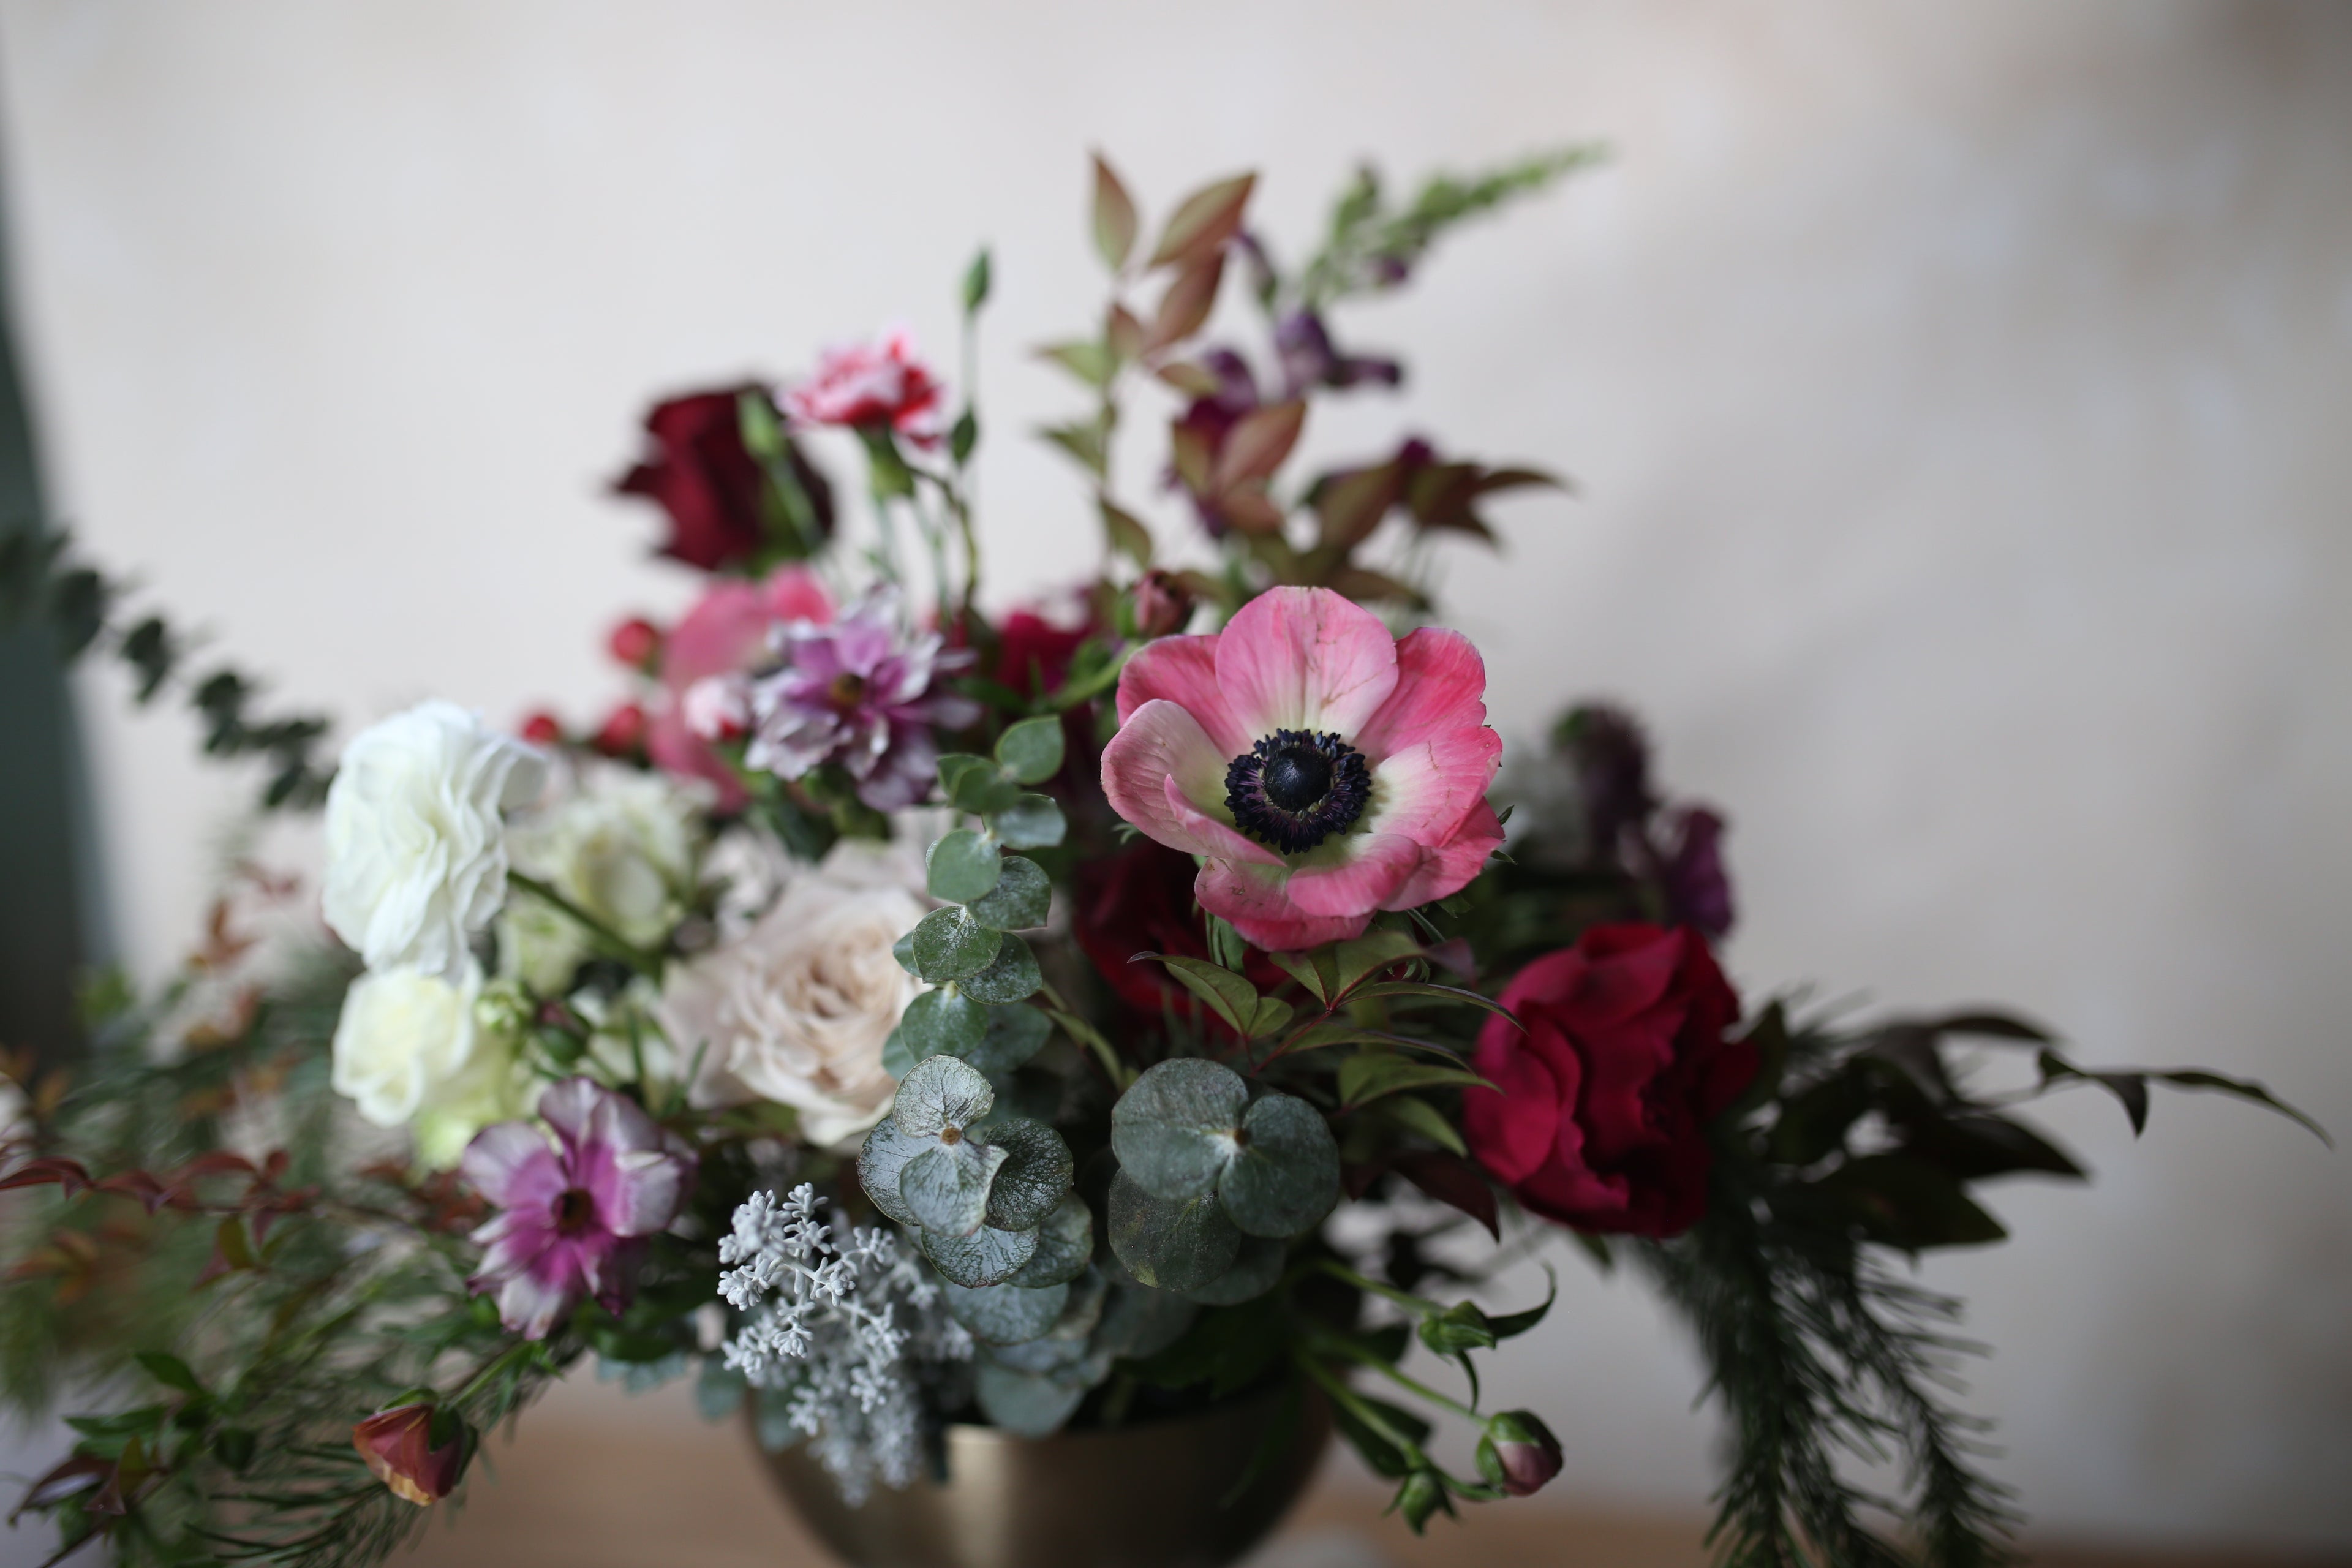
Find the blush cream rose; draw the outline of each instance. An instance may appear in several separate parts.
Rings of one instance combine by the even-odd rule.
[[[436,700],[389,718],[358,733],[345,749],[326,806],[327,868],[322,900],[326,923],[376,972],[406,966],[455,982],[469,963],[470,938],[488,924],[504,900],[508,866],[502,812],[537,795],[545,775],[540,754],[453,704]]]
[[[869,1129],[890,1105],[896,1082],[881,1065],[884,1047],[919,984],[893,958],[892,945],[921,919],[928,907],[909,888],[920,871],[872,847],[845,841],[818,868],[790,879],[773,906],[739,936],[692,964],[674,969],[666,985],[662,1013],[675,1048],[683,1060],[706,1052],[694,1098],[706,1106],[763,1099],[797,1109],[804,1138],[814,1145],[837,1144]]]

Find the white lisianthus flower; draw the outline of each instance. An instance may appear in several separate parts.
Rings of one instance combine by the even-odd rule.
[[[446,701],[429,701],[367,728],[345,747],[326,807],[327,868],[322,899],[326,922],[376,971],[409,966],[454,981],[468,965],[470,936],[487,925],[504,900],[508,863],[501,811],[534,797],[543,784],[544,765],[537,752],[485,726],[478,717]]]
[[[388,969],[361,975],[347,991],[331,1045],[331,1088],[355,1102],[361,1117],[379,1127],[404,1126],[436,1096],[453,1086],[472,1063],[478,1037],[475,1009],[482,984],[478,969],[468,963],[457,984],[415,967]]]
[[[514,869],[546,882],[623,939],[642,948],[658,945],[685,913],[702,846],[702,797],[662,776],[610,769],[587,779],[578,793],[512,826],[507,846]],[[543,994],[562,994],[578,963],[593,951],[589,934],[569,915],[534,899],[517,902],[501,920],[501,968]]]
[[[693,1098],[712,1106],[761,1098],[798,1109],[803,1133],[813,1145],[836,1144],[870,1129],[890,1104],[896,1082],[882,1065],[883,1047],[919,985],[892,957],[892,945],[919,921],[928,907],[908,883],[920,875],[911,859],[851,841],[839,844],[821,867],[792,877],[775,904],[747,930],[691,965],[673,966],[662,999],[664,1019],[678,1058],[690,1060],[698,1047],[706,1052]]]

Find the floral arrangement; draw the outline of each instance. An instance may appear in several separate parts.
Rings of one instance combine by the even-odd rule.
[[[1900,1260],[2002,1237],[1979,1192],[2003,1175],[2084,1173],[2015,1110],[2041,1090],[2090,1082],[2144,1121],[2150,1081],[2271,1099],[2220,1074],[2078,1068],[2033,1025],[1991,1011],[1873,1020],[1737,991],[1714,954],[1735,918],[1717,813],[1661,796],[1641,729],[1614,707],[1579,705],[1507,773],[1473,643],[1433,623],[1430,566],[1446,539],[1491,543],[1487,497],[1557,482],[1408,439],[1353,465],[1302,475],[1293,453],[1319,400],[1401,384],[1397,363],[1336,346],[1334,308],[1402,285],[1444,231],[1579,167],[1580,149],[1392,197],[1369,173],[1343,192],[1311,258],[1286,269],[1248,219],[1249,175],[1194,192],[1145,245],[1126,187],[1097,161],[1092,231],[1113,286],[1095,331],[1044,351],[1084,392],[1085,412],[1044,434],[1077,465],[1102,527],[1105,564],[1056,606],[983,612],[971,343],[991,283],[985,253],[964,278],[964,371],[947,381],[904,332],[832,351],[784,391],[743,384],[663,401],[618,491],[659,508],[665,556],[704,579],[674,625],[627,620],[610,641],[635,691],[593,725],[537,715],[510,734],[437,700],[362,729],[322,766],[323,720],[256,716],[257,683],[227,668],[191,675],[192,642],[58,541],[9,540],[0,570],[9,602],[196,709],[212,752],[270,759],[266,806],[324,809],[323,930],[287,882],[247,868],[184,975],[156,997],[94,981],[89,1060],[47,1072],[13,1061],[0,1373],[16,1409],[75,1400],[73,1450],[18,1505],[140,1564],[373,1563],[462,1485],[480,1436],[583,1359],[638,1386],[689,1375],[714,1418],[746,1410],[764,1443],[806,1443],[854,1503],[918,1481],[953,1420],[1040,1435],[1269,1398],[1268,1461],[1319,1401],[1418,1531],[1434,1513],[1541,1489],[1571,1458],[1544,1417],[1486,1400],[1475,1358],[1541,1321],[1551,1301],[1495,1300],[1488,1279],[1558,1237],[1643,1274],[1692,1328],[1730,1431],[1717,1541],[1734,1563],[1993,1561],[2012,1520],[1951,1384],[1953,1303],[1906,1280]],[[1166,461],[1122,486],[1113,458],[1136,399],[1168,402]],[[1257,353],[1203,338],[1230,273],[1265,318]],[[1136,495],[1158,488],[1198,525],[1171,566]],[[1901,1495],[1871,1496],[1841,1457],[1897,1460]],[[860,460],[868,507],[857,539],[830,469]],[[1988,1048],[2025,1068],[1989,1089]]]

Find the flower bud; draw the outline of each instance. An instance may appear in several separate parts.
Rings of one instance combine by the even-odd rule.
[[[1423,1318],[1418,1329],[1419,1338],[1432,1352],[1443,1355],[1455,1355],[1473,1350],[1493,1349],[1498,1340],[1486,1316],[1474,1302],[1464,1301],[1444,1311]]]
[[[354,1426],[352,1442],[373,1474],[398,1498],[425,1507],[449,1495],[463,1475],[471,1449],[471,1432],[456,1412],[427,1403],[416,1403],[388,1409]]]
[[[664,640],[661,630],[645,617],[633,617],[615,626],[608,637],[608,648],[614,658],[625,666],[650,672],[659,657]]]
[[[560,744],[563,738],[563,730],[561,722],[553,714],[541,710],[526,718],[520,729],[520,738],[534,745],[550,746]]]
[[[1563,1450],[1558,1439],[1536,1415],[1524,1410],[1501,1413],[1490,1419],[1477,1448],[1477,1465],[1487,1479],[1515,1496],[1529,1496],[1548,1484],[1563,1468]]]
[[[681,716],[688,730],[701,740],[713,742],[740,739],[749,731],[752,719],[749,684],[741,675],[715,675],[698,680],[687,689],[681,700]]]
[[[1132,591],[1134,616],[1139,637],[1152,639],[1180,632],[1190,620],[1196,602],[1189,591],[1167,572],[1155,569],[1144,574]]]
[[[648,727],[647,718],[643,709],[635,703],[624,703],[613,710],[595,734],[592,743],[597,751],[607,756],[623,759],[634,756],[643,749]]]
[[[1392,1510],[1402,1513],[1407,1522],[1416,1534],[1422,1533],[1429,1519],[1439,1510],[1453,1511],[1443,1483],[1433,1472],[1426,1468],[1415,1470],[1404,1479],[1391,1505]]]

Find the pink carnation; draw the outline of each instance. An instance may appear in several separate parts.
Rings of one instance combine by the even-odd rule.
[[[835,606],[823,584],[805,567],[787,564],[760,582],[722,580],[703,595],[670,632],[663,647],[660,677],[665,694],[651,721],[646,738],[647,752],[657,766],[678,775],[706,779],[717,787],[722,809],[740,809],[746,797],[732,771],[695,728],[688,699],[697,686],[716,678],[748,674],[775,662],[774,637],[781,628],[796,624],[827,626],[835,619]]]
[[[944,387],[917,356],[910,332],[901,326],[888,330],[878,343],[838,346],[821,354],[815,375],[786,395],[786,407],[794,417],[810,424],[851,426],[886,426],[924,447],[936,443],[941,432]]]
[[[1145,646],[1128,663],[1118,690],[1120,728],[1103,753],[1102,784],[1121,816],[1160,843],[1205,858],[1193,888],[1198,902],[1265,950],[1292,951],[1362,934],[1376,910],[1405,910],[1456,892],[1475,878],[1503,837],[1485,795],[1500,763],[1501,740],[1485,722],[1483,660],[1465,637],[1427,627],[1397,640],[1372,614],[1327,588],[1276,587],[1252,601],[1217,635],[1166,637]]]

